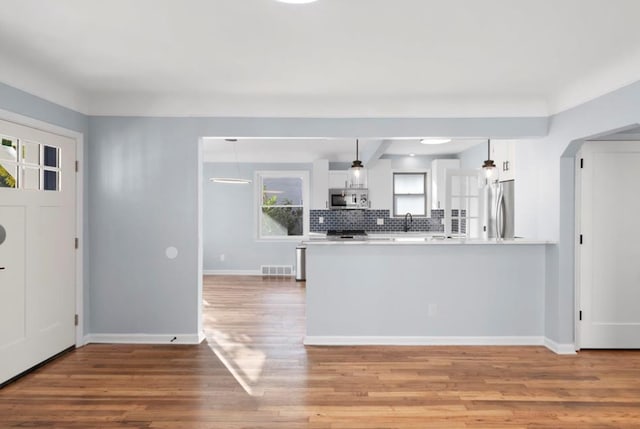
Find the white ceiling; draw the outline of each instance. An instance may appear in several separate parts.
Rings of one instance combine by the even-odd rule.
[[[289,162],[310,163],[317,159],[327,159],[331,162],[350,162],[355,159],[356,145],[355,140],[349,139],[239,139],[235,142],[214,138],[205,138],[203,146],[204,158],[205,162],[235,162],[270,163]],[[422,145],[418,139],[386,140],[389,144],[383,152],[374,154],[381,144],[381,140],[361,140],[359,142],[359,158],[367,163],[370,156],[376,158],[382,155],[396,155],[407,156],[412,153],[416,156],[426,156],[455,155],[473,146],[487,143],[484,139],[453,140],[449,143],[437,145]]]
[[[636,21],[640,13],[640,0],[323,0],[307,5],[290,5],[270,0],[4,0],[0,1],[0,81],[85,112],[99,114],[266,116],[433,116],[534,116],[559,111],[640,79],[640,32]]]

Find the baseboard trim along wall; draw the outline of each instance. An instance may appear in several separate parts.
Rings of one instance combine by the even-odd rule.
[[[262,274],[260,270],[206,270],[202,270],[204,275],[228,275],[249,276],[261,276]]]
[[[548,338],[544,338],[544,345],[549,349],[557,354],[564,355],[571,355],[576,354],[576,350],[575,345],[570,343],[568,344],[561,344],[554,341]]]
[[[183,345],[188,344],[200,344],[205,338],[204,332],[200,334],[90,334],[85,337],[84,344],[97,343],[128,344],[179,344]]]
[[[462,345],[544,345],[544,337],[538,336],[454,336],[450,337],[446,336],[306,336],[304,340],[305,345],[341,346],[356,345]]]

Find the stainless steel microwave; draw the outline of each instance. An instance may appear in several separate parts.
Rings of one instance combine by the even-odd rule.
[[[368,189],[361,188],[355,189],[343,188],[341,189],[330,189],[328,199],[330,209],[366,209],[370,207],[370,204],[368,194]]]

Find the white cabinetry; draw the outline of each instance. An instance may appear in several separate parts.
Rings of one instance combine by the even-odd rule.
[[[326,209],[328,206],[329,173],[329,163],[327,159],[320,159],[313,162],[312,183],[311,205],[311,209]]]
[[[329,188],[333,189],[334,188],[348,188],[348,184],[349,176],[347,170],[330,170],[329,173]]]
[[[515,141],[511,140],[491,140],[491,155],[498,169],[499,181],[507,181],[515,179],[514,172],[515,162]]]
[[[445,205],[446,191],[446,173],[447,169],[460,169],[460,160],[456,159],[436,159],[432,161],[431,170],[431,176],[432,184],[431,188],[432,196],[431,201],[433,209],[444,209]]]
[[[391,211],[393,205],[392,192],[392,178],[391,159],[378,159],[374,166],[368,170],[368,179],[369,199],[371,204],[370,208],[375,209]]]

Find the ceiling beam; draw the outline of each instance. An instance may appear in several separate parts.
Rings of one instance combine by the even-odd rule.
[[[391,144],[391,140],[384,139],[376,141],[376,144],[372,144],[364,150],[363,149],[361,159],[366,168],[371,168],[375,166],[380,157],[384,154]]]

